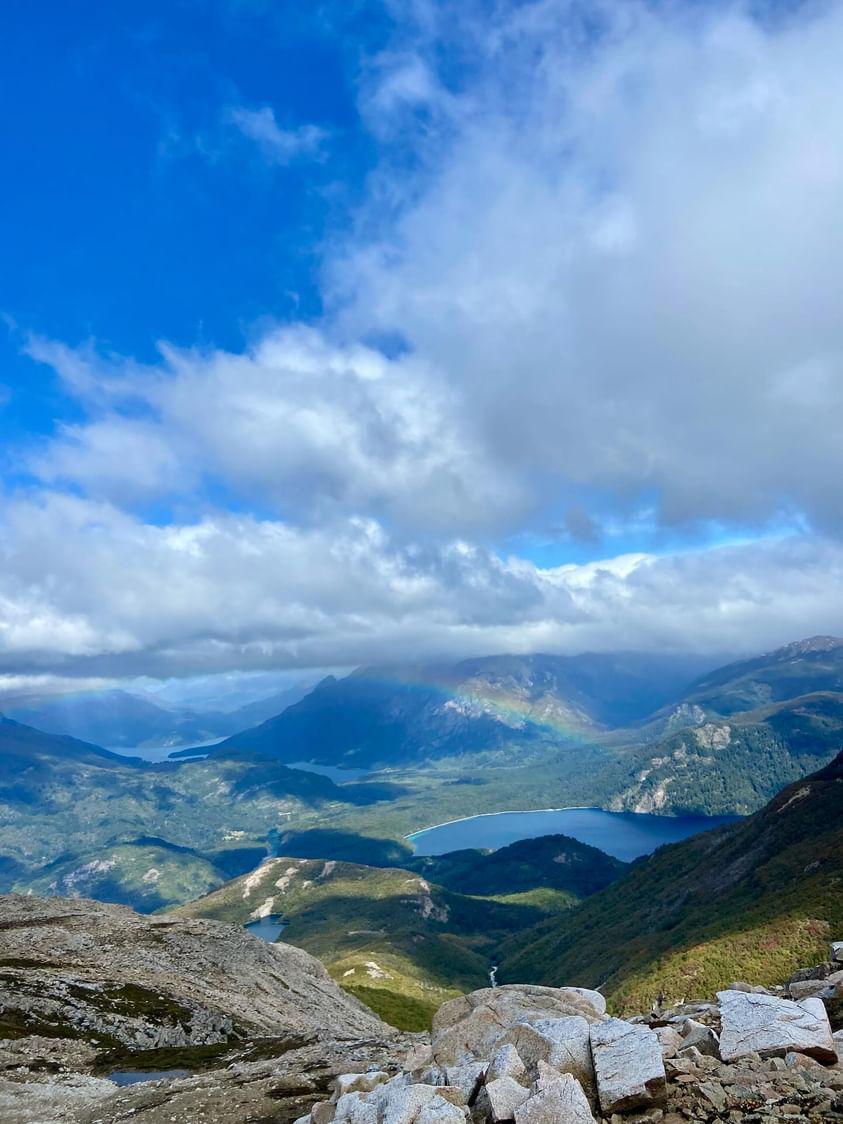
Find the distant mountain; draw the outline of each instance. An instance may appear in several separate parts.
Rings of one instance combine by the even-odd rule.
[[[212,752],[219,757],[246,751],[290,761],[307,760],[322,764],[354,766],[389,765],[492,749],[506,745],[564,741],[587,732],[632,721],[675,696],[701,668],[701,659],[623,653],[618,655],[550,656],[500,656],[464,661],[452,665],[361,669],[341,680],[326,678],[308,696],[267,722],[229,738]]]
[[[843,693],[843,639],[827,636],[817,636],[790,644],[754,658],[729,664],[704,675],[689,686],[682,696],[681,702],[688,706],[696,706],[723,716],[752,710],[817,692]]]
[[[709,994],[734,979],[748,978],[757,983],[778,982],[802,965],[826,959],[828,940],[843,935],[843,752],[828,765],[785,789],[760,811],[744,820],[660,849],[633,864],[627,875],[587,900],[561,922],[553,918],[509,941],[502,954],[501,980],[527,980],[551,985],[574,981],[585,986],[600,986],[619,1010],[646,1009],[662,989],[670,999]]]
[[[661,710],[643,731],[651,737],[629,757],[630,775],[611,802],[611,808],[644,812],[696,812],[716,815],[731,811],[744,814],[756,810],[779,789],[834,758],[843,747],[843,641],[832,637],[818,637],[796,642],[753,659],[727,665],[696,680],[673,706]]]
[[[277,714],[306,694],[310,687],[302,684],[271,693],[267,698],[248,703],[231,711],[216,710],[200,711],[177,705],[164,705],[149,697],[118,689],[79,692],[30,697],[5,704],[5,713],[11,718],[49,733],[63,734],[116,748],[144,748],[194,746],[219,739]]]
[[[270,694],[266,697],[245,704],[225,714],[226,729],[221,734],[235,733],[276,716],[305,697],[313,689],[314,683],[300,683]]]
[[[195,744],[224,736],[233,727],[226,723],[226,716],[212,713],[201,715],[186,709],[162,707],[150,699],[117,689],[35,697],[5,707],[5,713],[11,718],[49,733],[63,734],[114,747],[135,747]]]

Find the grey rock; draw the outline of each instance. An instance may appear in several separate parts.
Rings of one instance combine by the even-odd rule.
[[[336,1106],[334,1102],[330,1101],[317,1102],[311,1109],[310,1118],[313,1124],[331,1124],[334,1118],[336,1111]]]
[[[336,1080],[332,1100],[337,1103],[343,1095],[355,1092],[369,1092],[389,1080],[389,1074],[383,1071],[376,1070],[368,1072],[355,1074],[351,1073],[339,1075]]]
[[[110,1038],[135,1049],[214,1044],[232,1040],[236,1033],[307,1035],[329,1031],[338,1036],[394,1035],[373,1013],[335,985],[322,965],[307,953],[293,946],[262,941],[240,927],[209,920],[182,920],[164,916],[142,916],[125,907],[87,900],[0,895],[0,958],[9,964],[0,983],[0,1006],[25,1024],[48,1028],[58,1026],[86,1037]]]
[[[505,1076],[511,1077],[524,1085],[527,1072],[526,1066],[519,1055],[517,1049],[511,1044],[507,1043],[499,1047],[488,1066],[485,1077],[487,1083]]]
[[[462,1108],[455,1105],[441,1096],[437,1095],[424,1104],[415,1118],[415,1124],[465,1124],[465,1114]]]
[[[409,1086],[396,1086],[389,1090],[387,1095],[372,1099],[379,1110],[378,1114],[382,1124],[413,1124],[424,1105],[437,1096],[435,1088],[428,1085],[411,1085]],[[388,1087],[383,1085],[384,1090]]]
[[[515,1111],[515,1124],[594,1124],[594,1119],[588,1099],[578,1081],[568,1073],[547,1082]]]
[[[341,1095],[336,1103],[336,1109],[334,1117],[334,1124],[377,1124],[378,1118],[378,1113],[375,1105],[365,1100],[363,1093],[356,1091]]]
[[[560,1071],[543,1060],[539,1059],[536,1069],[536,1074],[533,1086],[533,1091],[537,1091],[544,1087],[547,1083],[554,1081],[561,1076]]]
[[[494,1124],[500,1124],[514,1119],[516,1110],[530,1095],[528,1091],[512,1077],[501,1077],[485,1084],[483,1092],[485,1103],[488,1107],[488,1115]]]
[[[821,979],[790,982],[788,986],[788,990],[790,998],[797,1001],[807,998],[820,998],[832,992],[834,987],[825,980]]]
[[[584,999],[593,1009],[597,1014],[602,1015],[606,1013],[607,1004],[604,996],[598,991],[591,989],[580,987],[566,986],[558,989],[561,994],[570,994]]]
[[[561,1018],[546,1018],[520,1023],[510,1029],[504,1040],[514,1046],[527,1067],[534,1072],[540,1059],[549,1064],[560,1073],[570,1073],[589,1089],[593,1086],[594,1078],[588,1022],[582,1016],[569,1016]]]
[[[823,963],[809,968],[799,969],[790,976],[787,982],[788,986],[796,982],[800,982],[808,980],[813,980],[826,979],[835,969],[835,965],[830,962],[823,962]]]
[[[661,1103],[666,1093],[666,1076],[658,1038],[650,1028],[632,1025],[620,1019],[612,1019],[591,1028],[591,1043],[598,1096],[603,1113],[621,1112],[637,1108],[649,1108]]]
[[[659,1041],[662,1057],[666,1059],[675,1057],[683,1047],[687,1045],[679,1029],[675,1024],[653,1028],[656,1035]]]
[[[830,958],[832,962],[839,963],[843,963],[843,941],[834,941],[830,947]]]
[[[532,1022],[538,1019],[579,1015],[589,1023],[601,1020],[591,1003],[576,992],[532,985],[506,985],[495,988],[483,989],[447,1002],[435,1014],[432,1027],[432,1047],[435,1060],[440,1065],[447,1067],[490,1058],[511,1027],[518,1022]]]
[[[682,1041],[682,1048],[694,1047],[702,1054],[715,1058],[720,1059],[719,1038],[712,1028],[693,1019],[686,1019],[680,1030]]]
[[[426,1068],[414,1079],[414,1083],[425,1084],[436,1086],[446,1085],[447,1081],[445,1071],[443,1068],[433,1065]]]
[[[456,1087],[446,1085],[435,1087],[435,1091],[438,1096],[452,1104],[462,1109],[467,1106],[467,1099],[462,1090]]]
[[[770,994],[767,988],[759,985],[752,985],[744,981],[732,981],[727,988],[728,990],[754,994]]]
[[[827,1014],[820,1000],[809,998],[797,1003],[786,999],[766,995],[750,994],[730,990],[717,993],[721,1010],[722,1028],[720,1042],[720,1051],[723,1061],[733,1061],[755,1053],[761,1057],[782,1056],[789,1051],[804,1053],[831,1064],[838,1059]]]
[[[721,1112],[725,1109],[727,1100],[725,1091],[721,1085],[712,1081],[700,1082],[698,1089],[699,1093],[713,1106],[716,1111]]]
[[[448,1066],[445,1071],[447,1084],[460,1090],[463,1094],[467,1103],[471,1103],[478,1091],[482,1082],[486,1066],[481,1062],[472,1062],[461,1066]]]
[[[433,1055],[429,1043],[416,1043],[408,1052],[404,1059],[403,1066],[404,1070],[410,1073],[421,1072],[433,1063]]]

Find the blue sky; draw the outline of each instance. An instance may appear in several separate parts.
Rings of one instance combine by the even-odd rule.
[[[5,230],[0,306],[21,330],[77,342],[94,337],[106,348],[149,361],[157,340],[238,347],[261,317],[310,317],[320,312],[319,244],[347,222],[373,159],[372,146],[357,117],[353,80],[359,51],[376,49],[387,21],[378,5],[337,5],[320,15],[319,7],[297,4],[197,3],[89,4],[80,9],[53,2],[19,10],[4,31],[2,119],[6,171],[0,187]],[[223,117],[231,106],[272,107],[282,128],[313,122],[331,136],[319,160],[269,166]],[[16,390],[4,421],[9,427],[48,429],[57,402],[47,376],[18,356],[19,338],[13,331],[3,342],[5,378]]]
[[[0,682],[90,680],[332,665],[490,651],[642,647],[738,651],[843,628],[840,473],[843,468],[843,332],[836,303],[843,272],[840,41],[843,5],[577,4],[568,0],[378,0],[315,3],[186,2],[17,8],[2,40],[3,235],[1,367]]]

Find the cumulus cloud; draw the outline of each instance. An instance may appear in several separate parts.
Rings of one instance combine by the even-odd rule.
[[[286,517],[308,522],[338,514],[374,515],[417,528],[473,528],[490,525],[524,507],[526,492],[496,468],[494,451],[478,442],[464,418],[459,397],[421,358],[408,355],[391,360],[363,345],[335,346],[314,329],[296,327],[271,330],[244,354],[180,350],[163,344],[160,368],[142,368],[110,358],[101,362],[89,349],[78,353],[43,340],[31,341],[30,355],[53,365],[91,417],[87,424],[66,427],[29,457],[29,471],[45,482],[70,481],[96,499],[177,495],[192,496],[202,476],[223,480],[229,493],[275,505]]]
[[[836,123],[843,114],[843,83],[836,50],[843,34],[843,5],[807,6],[785,22],[765,23],[737,5],[595,5],[590,14],[567,2],[494,5],[495,18],[483,21],[479,5],[422,4],[429,18],[415,39],[418,73],[432,72],[459,34],[463,55],[474,61],[471,81],[436,101],[435,114],[402,116],[395,128],[423,133],[424,167],[410,197],[383,187],[380,195],[401,200],[376,241],[354,241],[330,267],[331,283],[348,331],[396,330],[433,364],[454,374],[486,440],[511,472],[532,475],[549,503],[570,483],[610,493],[620,508],[628,498],[656,492],[660,520],[672,525],[713,518],[741,523],[801,510],[818,526],[841,530],[843,509],[837,482],[843,469],[843,329],[834,298],[843,281],[843,152]],[[387,94],[408,70],[406,48],[392,75],[382,79]],[[395,119],[391,100],[381,126]]]
[[[455,539],[434,546],[397,540],[371,520],[354,519],[308,530],[252,517],[219,514],[194,524],[153,526],[108,504],[54,495],[7,505],[0,529],[0,673],[30,675],[47,670],[90,676],[170,675],[266,667],[344,665],[394,659],[420,659],[508,651],[565,651],[651,648],[723,651],[777,644],[802,633],[843,629],[843,544],[785,540],[665,558],[643,554],[581,565],[547,569]]]
[[[361,68],[360,110],[382,154],[352,237],[329,249],[325,263],[326,317],[318,324],[273,326],[240,353],[162,346],[153,365],[34,339],[29,354],[54,366],[83,417],[18,455],[36,485],[8,502],[0,529],[0,670],[92,675],[179,674],[229,668],[334,664],[502,651],[646,648],[747,651],[815,632],[842,631],[843,324],[836,304],[843,284],[843,154],[837,122],[843,119],[843,3],[798,8],[784,20],[734,5],[417,0],[398,6],[396,40]],[[659,532],[755,528],[756,542],[663,556],[648,552],[577,566],[542,568],[493,546],[553,527],[597,553],[609,527],[617,538],[643,521]],[[231,110],[229,121],[279,163],[320,150],[318,131],[284,131],[268,107]],[[144,511],[157,502],[177,513],[166,523],[145,522]],[[801,527],[799,536],[771,538],[772,525]],[[385,354],[365,341],[399,341]]]

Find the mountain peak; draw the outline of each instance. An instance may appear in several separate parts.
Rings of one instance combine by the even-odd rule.
[[[830,651],[843,647],[843,638],[826,635],[818,635],[789,643],[768,654],[780,658],[788,658],[812,652]]]

